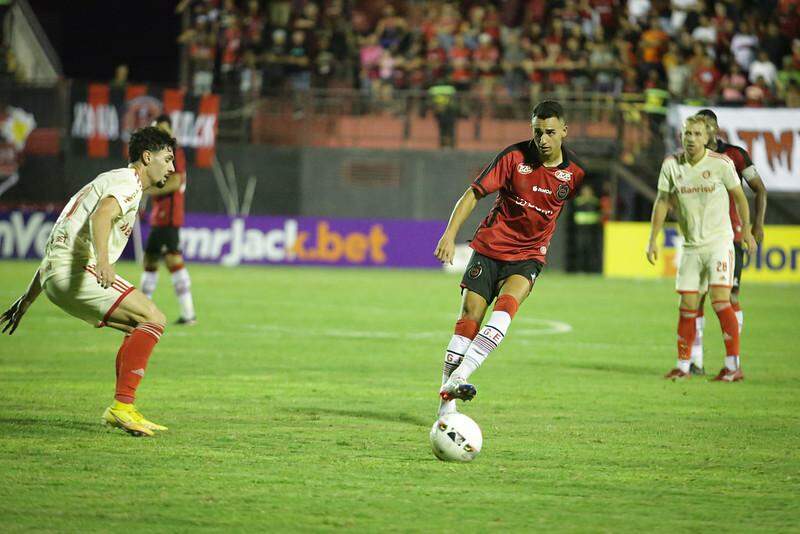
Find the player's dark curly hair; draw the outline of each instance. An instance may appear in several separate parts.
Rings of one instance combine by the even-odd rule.
[[[564,120],[564,112],[563,108],[559,102],[552,100],[545,100],[536,105],[532,114],[532,121],[537,118],[542,119],[547,119],[553,117]]]
[[[140,160],[144,151],[156,152],[169,147],[174,151],[176,144],[175,139],[165,132],[154,126],[147,126],[136,131],[131,135],[128,148],[129,154],[129,161],[132,163]]]

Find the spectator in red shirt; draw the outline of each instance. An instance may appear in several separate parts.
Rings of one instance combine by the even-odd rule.
[[[720,78],[720,74],[716,67],[712,58],[708,56],[703,56],[694,71],[693,80],[698,87],[700,94],[705,98],[710,99],[716,95],[718,83]]]

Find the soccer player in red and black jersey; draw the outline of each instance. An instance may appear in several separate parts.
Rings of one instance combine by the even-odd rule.
[[[186,185],[186,165],[184,152],[179,146],[175,151],[175,173],[171,175],[163,188],[151,192],[153,205],[149,221],[151,229],[145,249],[144,271],[141,280],[142,292],[151,299],[157,285],[159,262],[162,256],[171,275],[173,286],[180,305],[181,315],[176,324],[191,325],[196,324],[196,318],[191,291],[191,281],[183,259],[179,241],[179,230],[184,222],[184,196]],[[154,119],[153,125],[172,136],[171,121],[169,115],[163,114]]]
[[[751,233],[759,245],[763,240],[764,234],[764,224],[767,202],[767,190],[748,153],[744,148],[726,143],[715,135],[711,138],[706,148],[728,156],[733,162],[740,180],[744,180],[755,194],[755,212]],[[741,334],[743,323],[743,312],[740,305],[739,296],[743,259],[742,234],[742,223],[731,195],[730,200],[730,216],[734,234],[735,265],[733,283],[731,290],[731,305],[736,315],[739,325],[739,333]],[[700,300],[696,322],[696,336],[692,347],[690,373],[697,375],[704,375],[703,358],[703,338],[704,318],[703,314],[705,295]],[[696,114],[706,118],[717,132],[719,128],[716,114],[709,109],[703,109]]]
[[[497,155],[476,179],[457,202],[444,233],[440,239],[434,254],[440,261],[452,263],[457,233],[480,199],[497,192],[493,208],[478,228],[470,245],[473,253],[461,282],[462,292],[461,312],[445,354],[441,391],[440,416],[456,410],[455,399],[470,400],[476,393],[475,387],[467,381],[470,376],[502,341],[519,306],[528,296],[546,261],[546,253],[556,226],[556,221],[565,203],[576,194],[585,176],[584,168],[575,160],[575,155],[561,143],[568,133],[562,106],[556,101],[543,101],[535,107],[532,117],[533,138],[510,146]],[[495,300],[494,308],[484,327],[479,329],[488,307]]]

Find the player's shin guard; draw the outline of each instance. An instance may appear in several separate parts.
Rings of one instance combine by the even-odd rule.
[[[164,330],[163,326],[153,323],[140,323],[124,341],[120,350],[115,399],[122,403],[134,403],[136,390],[144,375],[150,355]]]
[[[705,321],[703,308],[700,308],[697,313],[697,316],[695,320],[696,332],[694,340],[691,347],[691,362],[698,368],[703,368],[703,337]]]
[[[456,322],[454,333],[447,347],[445,354],[442,377],[442,385],[446,382],[452,373],[460,364],[467,349],[477,333],[479,325],[476,321],[469,319],[461,319]],[[455,400],[440,400],[439,416],[456,411],[456,405]]]
[[[187,270],[182,263],[171,269],[172,283],[181,308],[181,317],[184,319],[195,319],[195,313],[191,291],[191,281]]]
[[[689,372],[691,357],[691,349],[696,333],[696,321],[697,311],[691,309],[681,308],[679,311],[679,320],[677,330],[677,345],[678,353],[677,368],[685,373]]]
[[[735,312],[728,301],[718,301],[713,303],[717,315],[719,319],[726,351],[725,365],[729,370],[733,371],[739,368],[739,354],[740,346],[739,327]]]
[[[504,338],[510,325],[511,321],[519,306],[517,301],[513,296],[505,294],[498,298],[490,318],[469,346],[460,365],[452,374],[466,381],[469,377],[485,360],[492,351],[497,348]]]
[[[142,272],[141,281],[141,290],[148,298],[152,298],[157,286],[158,276],[157,270],[149,271],[151,270],[146,270]]]

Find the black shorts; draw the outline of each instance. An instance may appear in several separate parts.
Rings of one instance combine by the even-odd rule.
[[[744,258],[744,250],[742,246],[741,242],[734,242],[735,256],[735,261],[733,283],[732,287],[737,290],[739,289]]]
[[[179,235],[179,227],[168,226],[166,227],[152,227],[149,235],[145,249],[145,253],[150,256],[160,256],[166,253],[178,254],[181,253]]]
[[[542,263],[536,260],[506,261],[497,260],[484,256],[474,251],[461,281],[461,287],[481,295],[489,305],[498,295],[500,290],[500,282],[515,274],[522,276],[529,280],[532,287],[543,267]]]

